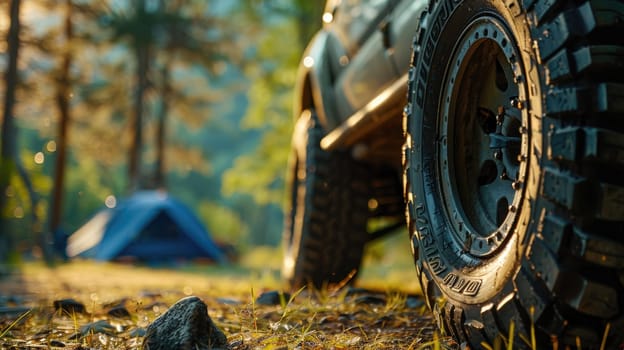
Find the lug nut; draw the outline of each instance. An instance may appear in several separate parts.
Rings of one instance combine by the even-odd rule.
[[[517,96],[515,96],[510,99],[510,105],[515,108],[519,109],[523,109],[524,105],[522,101],[521,102]]]

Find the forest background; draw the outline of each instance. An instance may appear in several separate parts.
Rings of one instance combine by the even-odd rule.
[[[72,233],[103,207],[111,207],[138,189],[164,189],[194,210],[216,239],[234,245],[239,251],[255,245],[279,245],[281,237],[284,184],[293,121],[292,102],[297,67],[306,44],[321,25],[322,2],[302,0],[12,0],[0,2],[0,48],[0,69],[5,75],[0,90],[3,103],[0,168],[0,256],[16,252],[21,255],[33,251],[33,247],[47,247],[56,233]],[[1,250],[13,246],[11,252]]]

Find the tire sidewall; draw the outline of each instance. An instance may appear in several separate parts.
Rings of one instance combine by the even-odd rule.
[[[315,131],[312,113],[306,111],[296,121],[291,144],[291,152],[288,164],[288,192],[289,196],[288,203],[289,207],[286,211],[287,219],[285,223],[283,237],[284,256],[281,275],[291,285],[301,284],[305,281],[298,281],[303,274],[302,268],[304,264],[301,252],[306,238],[309,215],[307,208],[311,208],[311,201],[314,195],[314,181],[315,172],[311,170],[315,167],[313,154],[310,154],[320,142],[320,138]],[[299,172],[304,171],[305,175],[302,182]]]
[[[427,26],[414,69],[414,87],[410,100],[413,116],[409,121],[408,130],[411,136],[410,165],[407,176],[412,187],[410,214],[414,220],[413,245],[418,248],[417,268],[424,269],[428,280],[433,280],[439,291],[449,301],[460,305],[471,304],[483,304],[502,298],[512,289],[512,280],[520,265],[535,218],[539,214],[532,199],[536,199],[540,180],[539,154],[542,148],[540,114],[540,74],[536,68],[536,62],[531,45],[531,39],[523,16],[517,16],[501,1],[474,0],[468,1],[447,0],[438,4],[429,15]],[[527,154],[527,171],[524,180],[523,195],[514,224],[507,238],[494,253],[486,257],[476,257],[470,254],[453,237],[452,213],[448,213],[445,205],[438,162],[439,150],[439,112],[441,104],[440,98],[447,80],[445,71],[455,50],[458,39],[470,22],[486,13],[497,17],[506,23],[522,56],[519,62],[526,74],[523,78],[527,79],[526,104],[524,111],[530,132],[529,149],[535,149],[535,154]]]

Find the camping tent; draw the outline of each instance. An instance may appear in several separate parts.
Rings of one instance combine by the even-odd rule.
[[[68,258],[79,256],[99,260],[113,260],[128,257],[141,261],[161,262],[184,259],[207,258],[220,263],[225,261],[225,255],[210,237],[207,231],[190,209],[164,192],[156,191],[140,191],[114,207],[101,210],[84,225],[69,237],[66,250]]]

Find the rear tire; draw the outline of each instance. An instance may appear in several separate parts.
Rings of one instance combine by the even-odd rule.
[[[320,147],[320,141],[323,136],[323,130],[318,121],[314,111],[304,111],[296,124],[293,136],[293,144],[289,167],[289,181],[290,199],[284,226],[284,259],[282,275],[294,289],[310,284],[317,288],[353,281],[361,263],[364,246],[367,241],[368,204],[370,183],[366,166],[356,161],[347,152],[325,152]]]
[[[621,2],[601,0],[593,1],[433,0],[421,19],[421,28],[414,44],[405,117],[404,176],[408,223],[418,277],[430,308],[434,311],[440,327],[460,342],[477,349],[513,334],[515,349],[534,346],[552,348],[551,342],[585,348],[616,348],[624,343],[624,93],[624,44],[624,6]]]

